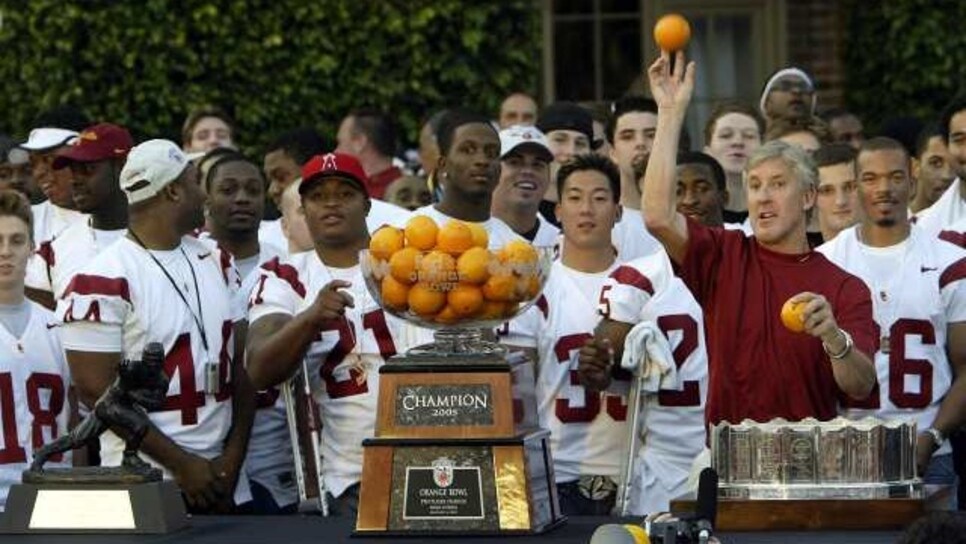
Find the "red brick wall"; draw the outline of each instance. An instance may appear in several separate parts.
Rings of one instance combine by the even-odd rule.
[[[842,106],[844,99],[844,26],[845,22],[844,9],[839,0],[792,0],[787,3],[787,43],[789,64],[803,68],[813,76],[818,90],[818,111],[832,107]]]

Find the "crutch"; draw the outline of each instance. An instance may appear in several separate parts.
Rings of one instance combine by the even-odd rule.
[[[643,398],[642,391],[645,381],[642,369],[645,365],[647,356],[645,351],[644,358],[634,371],[630,389],[628,393],[628,406],[631,415],[625,445],[625,455],[622,461],[620,481],[618,486],[614,509],[614,514],[623,517],[628,516],[629,498],[631,490],[635,464],[640,446],[639,431]]]
[[[300,370],[282,385],[282,393],[286,409],[286,415],[291,443],[295,457],[295,468],[299,499],[299,512],[319,512],[326,517],[330,514],[324,478],[322,474],[321,443],[321,420],[317,405],[312,395],[307,365],[303,359]]]

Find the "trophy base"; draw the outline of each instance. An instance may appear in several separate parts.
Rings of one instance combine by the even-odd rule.
[[[6,504],[6,510],[0,521],[0,534],[88,534],[92,533],[147,534],[160,534],[173,532],[187,527],[187,517],[180,491],[173,481],[126,484],[117,483],[110,485],[82,483],[30,483],[16,484],[11,487]]]
[[[549,431],[542,430],[512,438],[456,439],[375,438],[364,441],[364,458],[359,511],[355,535],[376,536],[410,536],[538,534],[552,529],[564,522],[557,499],[549,446]]]
[[[719,498],[717,505],[717,519],[715,525],[716,531],[791,531],[814,530],[901,530],[930,510],[938,509],[949,500],[950,493],[955,492],[948,486],[926,486],[918,495],[892,498],[821,498],[757,499]],[[671,501],[671,511],[677,513],[695,512],[697,500],[692,493]]]

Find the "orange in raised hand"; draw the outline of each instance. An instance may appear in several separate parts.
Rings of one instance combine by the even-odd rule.
[[[687,20],[682,16],[678,14],[669,14],[660,18],[655,25],[653,33],[655,41],[661,49],[669,51],[675,51],[680,50],[687,46],[691,36],[691,29]]]

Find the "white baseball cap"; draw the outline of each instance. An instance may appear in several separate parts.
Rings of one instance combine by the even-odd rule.
[[[43,151],[63,146],[68,144],[78,136],[78,132],[66,129],[56,128],[35,128],[29,133],[28,140],[20,145],[21,148],[30,151]]]
[[[178,177],[189,164],[188,158],[178,145],[171,141],[160,139],[153,139],[142,143],[131,149],[120,175],[120,185],[127,195],[129,204],[140,202],[153,197],[167,185]]]
[[[534,126],[514,125],[499,132],[501,147],[501,159],[517,148],[525,145],[542,154],[548,162],[553,160],[553,156],[544,133]]]

